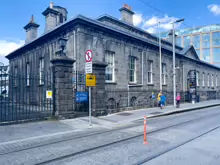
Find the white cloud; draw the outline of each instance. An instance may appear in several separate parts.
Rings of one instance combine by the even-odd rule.
[[[152,34],[156,33],[157,29],[156,27],[150,27],[146,29],[145,29],[148,33],[152,33]]]
[[[134,26],[139,26],[143,21],[143,15],[141,14],[134,14],[133,17],[133,22]]]
[[[24,40],[10,39],[3,39],[1,40],[0,38],[0,56],[5,56],[7,55],[13,51],[24,45],[25,41]]]
[[[163,29],[167,31],[168,30],[172,29],[172,22],[173,22],[179,18],[173,17],[169,17],[168,15],[164,15],[163,17],[152,16],[152,17],[146,20],[142,26],[142,28],[149,32],[150,33],[155,33],[157,32],[159,27],[158,26],[160,22],[160,29]],[[181,24],[182,23],[177,23],[176,25],[175,23],[175,28],[179,27]]]
[[[208,8],[210,11],[211,12],[215,15],[220,15],[220,5],[214,4],[212,4],[208,6]]]

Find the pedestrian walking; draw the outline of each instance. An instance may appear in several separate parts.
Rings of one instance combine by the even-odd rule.
[[[166,100],[166,96],[162,94],[160,97],[160,108],[163,109],[165,105]]]
[[[177,93],[176,100],[176,107],[179,108],[180,106],[180,100],[181,98],[179,93]]]
[[[160,107],[160,103],[162,92],[161,90],[158,94],[157,99],[158,103],[158,107]]]

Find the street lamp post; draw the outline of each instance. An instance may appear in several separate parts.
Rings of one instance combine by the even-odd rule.
[[[160,62],[159,66],[160,72],[160,91],[162,91],[162,58],[161,45],[161,39],[160,26],[160,22],[158,22],[159,37],[159,53],[160,59],[159,64]]]
[[[176,74],[175,59],[175,26],[174,28],[175,23],[178,23],[184,21],[184,19],[178,19],[180,20],[176,20],[176,21],[172,23],[172,28],[173,42],[173,98],[174,104],[173,104],[175,108],[176,104]]]

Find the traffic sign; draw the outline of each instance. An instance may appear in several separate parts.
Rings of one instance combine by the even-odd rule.
[[[46,98],[48,99],[52,99],[52,91],[48,91],[50,90],[46,91]]]
[[[92,50],[87,50],[85,56],[85,61],[88,62],[92,62]]]
[[[96,86],[96,76],[91,74],[86,74],[86,86],[90,87],[95,86]]]
[[[88,74],[92,73],[92,62],[86,62],[85,65],[85,73]]]

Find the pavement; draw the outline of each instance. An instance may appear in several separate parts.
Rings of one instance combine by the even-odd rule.
[[[88,117],[84,117],[73,119],[64,120],[56,121],[45,121],[39,122],[27,123],[12,125],[0,126],[0,144],[12,143],[18,141],[24,141],[28,139],[36,140],[37,138],[41,139],[51,137],[60,136],[58,137],[71,136],[75,136],[85,134],[89,134],[93,132],[97,132],[106,129],[112,129],[132,122],[136,120],[143,119],[143,116],[147,116],[149,118],[154,117],[176,113],[195,110],[220,105],[220,100],[209,100],[211,101],[206,101],[194,104],[182,104],[180,108],[176,108],[172,106],[168,106],[161,110],[159,107],[144,109],[124,111],[118,113],[100,117],[92,117],[92,127],[89,126],[88,121]]]

